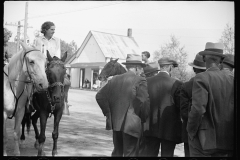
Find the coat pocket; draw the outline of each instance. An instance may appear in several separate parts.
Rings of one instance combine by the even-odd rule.
[[[123,131],[125,133],[138,138],[141,136],[141,121],[140,117],[139,117],[134,113],[133,109],[131,109],[129,108],[127,112],[127,113],[124,126]]]

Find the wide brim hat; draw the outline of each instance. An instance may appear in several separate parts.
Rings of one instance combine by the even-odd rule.
[[[167,57],[164,57],[158,60],[159,65],[168,65],[172,64],[174,68],[175,67],[178,67],[178,63],[174,60],[171,59]]]
[[[234,68],[234,55],[229,54],[225,54],[225,57],[222,63],[224,63],[228,65],[229,65]]]
[[[194,61],[187,64],[195,68],[202,69],[206,69],[206,65],[204,61],[203,60],[203,56],[202,56],[198,54],[195,56],[195,57]]]
[[[223,53],[223,47],[224,47],[222,43],[217,43],[207,42],[205,46],[205,50],[198,53],[203,56],[207,55],[211,55],[218,56],[224,58],[225,56]]]
[[[146,66],[146,67],[143,68],[144,72],[145,75],[150,74],[157,71],[161,71],[159,69],[159,64],[156,62],[150,62],[152,63],[148,63]]]
[[[135,54],[127,54],[126,62],[124,62],[121,64],[128,65],[139,65],[143,67],[147,66],[146,65],[146,64],[142,62],[142,58],[141,55]]]

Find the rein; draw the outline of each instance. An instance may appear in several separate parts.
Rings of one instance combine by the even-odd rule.
[[[12,119],[15,115],[18,103],[18,101],[22,95],[25,90],[26,87],[23,89],[18,98],[17,96],[16,96],[12,88],[12,86],[10,82],[9,82],[11,90],[16,100],[14,111],[11,117],[8,117],[8,119]],[[28,83],[32,83],[34,87],[35,85],[34,81],[33,81],[30,73],[29,72],[27,62],[26,64],[28,75],[30,79],[30,81],[25,81],[15,80],[13,81],[18,81]],[[26,54],[32,51],[38,51],[40,50],[32,49],[34,50],[30,50],[26,52],[25,53],[23,57],[23,61],[24,61]],[[4,73],[8,78],[8,76],[4,71]],[[23,67],[23,63],[22,61],[22,65]]]
[[[48,89],[46,91],[47,98],[51,107],[51,112],[49,116],[50,119],[55,109],[55,105],[57,104],[52,105],[51,101],[52,103],[52,101],[50,97],[50,95]],[[52,88],[56,86],[64,87],[64,84],[61,82],[55,82],[51,84],[50,83],[48,88]],[[53,60],[52,62],[51,60],[49,67],[51,64],[56,65],[63,65],[64,67],[64,63],[62,61],[58,60]],[[49,68],[47,68],[46,72],[47,74],[47,78],[48,76],[48,72]],[[62,98],[62,95],[61,96]]]

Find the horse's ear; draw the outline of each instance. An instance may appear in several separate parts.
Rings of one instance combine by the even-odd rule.
[[[49,62],[53,60],[53,59],[49,53],[48,49],[47,51],[46,49],[47,53],[47,58]]]
[[[61,59],[62,63],[63,61],[64,63],[67,57],[67,50],[64,54],[64,55]]]
[[[119,58],[115,59],[117,60],[114,60],[115,64],[117,62]]]
[[[25,43],[21,41],[19,41],[20,44],[25,51],[28,49],[26,48],[29,48],[26,43]]]
[[[112,61],[113,60],[111,56],[110,61]]]

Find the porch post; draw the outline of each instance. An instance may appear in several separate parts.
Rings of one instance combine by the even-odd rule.
[[[91,69],[91,90],[93,87],[93,69]]]
[[[81,90],[82,88],[82,69],[80,67],[80,86],[79,86]]]

